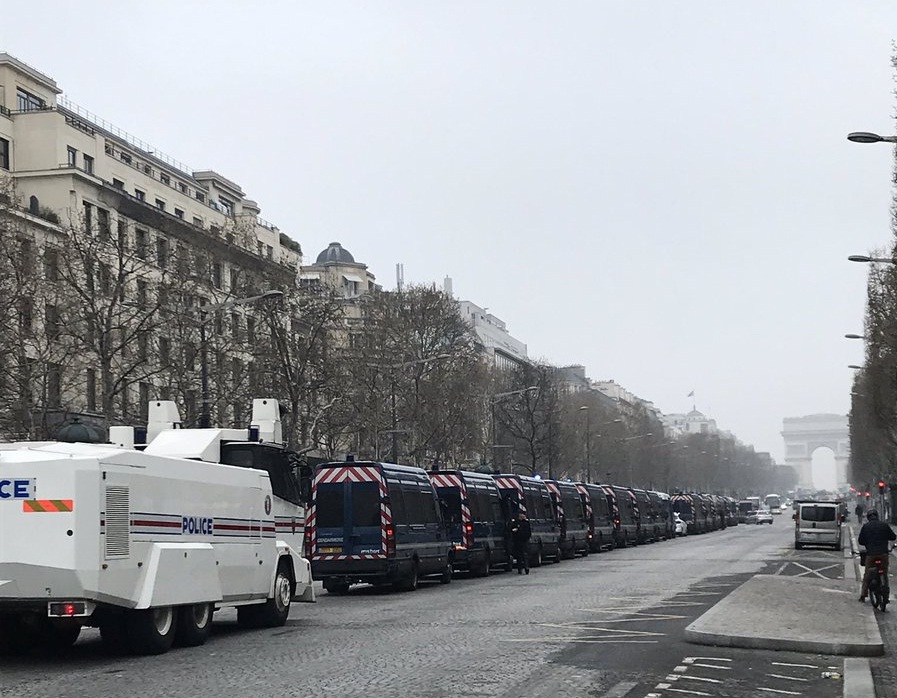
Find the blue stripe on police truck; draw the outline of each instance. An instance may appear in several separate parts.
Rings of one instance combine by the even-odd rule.
[[[0,500],[15,499],[15,500],[30,499],[34,498],[36,491],[36,478],[4,478],[0,480]]]

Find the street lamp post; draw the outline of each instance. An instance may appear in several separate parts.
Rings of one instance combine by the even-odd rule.
[[[434,361],[451,358],[452,354],[439,354],[433,356],[415,360],[390,364],[375,364],[371,363],[367,364],[368,367],[378,369],[390,371],[390,401],[392,429],[388,431],[392,434],[391,455],[391,462],[398,463],[398,435],[407,431],[398,429],[397,402],[397,389],[395,371],[400,369],[418,365],[426,364]],[[379,450],[379,442],[377,445]]]
[[[496,467],[496,449],[503,447],[497,443],[496,418],[496,405],[498,401],[504,398],[536,391],[540,390],[539,386],[531,386],[521,389],[493,394],[490,399],[491,401],[491,427],[492,449],[492,463],[494,472],[499,472]]]
[[[629,484],[630,488],[633,484],[632,465],[632,458],[627,448],[626,454],[627,456],[627,468]],[[653,436],[653,433],[649,432],[644,434],[624,438],[619,441],[626,442],[633,441]]]
[[[590,430],[590,413],[589,406],[583,405],[578,409],[585,412],[586,422],[585,446],[586,448],[586,463],[585,482],[587,483],[591,481],[591,475]]]
[[[849,141],[860,143],[869,143],[884,142],[897,143],[897,136],[881,136],[881,135],[869,132],[850,132],[847,137]]]
[[[251,304],[264,300],[283,297],[283,292],[279,290],[269,290],[257,295],[235,299],[217,304],[200,306],[199,311],[201,378],[202,407],[199,424],[199,428],[211,428],[211,402],[208,371],[208,352],[206,328],[207,314],[211,312],[216,312],[239,305]]]

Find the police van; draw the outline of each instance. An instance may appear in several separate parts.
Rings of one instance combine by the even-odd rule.
[[[587,556],[590,551],[590,532],[581,495],[574,483],[555,480],[546,480],[545,483],[549,490],[560,526],[560,544],[562,557],[570,559],[574,558],[577,553]]]
[[[453,555],[438,497],[426,471],[420,468],[386,463],[349,461],[319,464],[314,477],[306,525],[306,554],[310,558],[313,576],[331,593],[344,593],[355,583],[392,584],[396,589],[410,591],[417,589],[420,577],[436,575],[443,584],[452,581]]]
[[[689,533],[702,533],[706,531],[706,521],[702,512],[703,503],[696,494],[680,493],[676,493],[671,496],[671,502],[672,510],[679,515],[680,519],[685,522]]]
[[[507,508],[493,478],[487,474],[461,470],[430,472],[429,477],[435,488],[443,510],[448,535],[453,548],[453,565],[456,570],[468,571],[475,576],[488,576],[493,566],[503,566],[510,570],[511,561],[507,530]]]
[[[640,541],[637,504],[634,496],[628,488],[616,485],[602,485],[610,506],[614,523],[614,541],[615,547],[626,547],[630,545],[638,545]]]
[[[529,559],[531,566],[538,567],[547,559],[557,562],[561,560],[560,539],[560,530],[549,491],[544,481],[540,479],[516,474],[498,474],[493,476],[501,494],[507,505],[509,518],[516,519],[519,511],[523,511],[529,520],[532,532],[529,547]]]
[[[585,483],[576,483],[576,487],[581,496],[586,513],[586,517],[589,533],[590,552],[599,552],[614,548],[614,524],[610,506],[604,490],[600,485]]]

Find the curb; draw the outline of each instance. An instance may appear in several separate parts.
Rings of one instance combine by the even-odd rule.
[[[844,658],[844,669],[843,698],[874,698],[876,694],[869,660],[864,658]]]
[[[752,636],[726,635],[704,632],[686,628],[684,632],[685,639],[691,643],[710,646],[718,646],[768,650],[791,651],[806,653],[845,655],[856,657],[875,657],[884,655],[883,644],[873,643],[843,643],[828,641],[796,640],[784,638],[773,638]],[[867,697],[875,694],[866,694]]]

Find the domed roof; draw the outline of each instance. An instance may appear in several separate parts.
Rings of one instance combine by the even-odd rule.
[[[316,264],[320,265],[329,263],[346,264],[355,264],[354,256],[349,251],[345,249],[337,242],[331,242],[327,248],[319,254],[316,260]]]
[[[686,417],[691,417],[704,418],[705,416],[703,413],[695,409],[694,409],[688,413]]]

